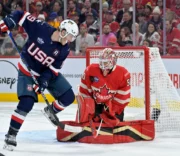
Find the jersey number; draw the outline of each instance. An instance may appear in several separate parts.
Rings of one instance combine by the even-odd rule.
[[[35,17],[30,15],[30,16],[27,17],[28,20],[32,22],[36,20],[36,18]]]

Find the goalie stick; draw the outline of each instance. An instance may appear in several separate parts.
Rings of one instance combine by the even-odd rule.
[[[59,121],[58,117],[56,115],[53,111],[51,107],[49,106],[51,106],[44,93],[44,92],[41,91],[41,94],[45,102],[49,108],[50,112],[51,112],[55,119],[58,124],[58,126],[62,129],[66,131],[73,132],[77,132],[77,133],[82,131],[86,129],[88,127],[73,126],[67,125]],[[32,71],[26,61],[18,48],[17,44],[14,39],[11,32],[8,30],[7,32],[15,47],[15,48],[19,54],[21,59],[27,68],[30,74],[36,85],[38,85],[38,82]]]

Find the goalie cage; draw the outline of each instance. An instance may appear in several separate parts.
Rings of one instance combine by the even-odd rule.
[[[117,47],[112,49],[117,53],[118,57],[117,64],[126,68],[131,74],[131,98],[130,102],[128,106],[125,110],[125,120],[136,120],[140,119],[147,120],[152,119],[156,120],[155,125],[156,132],[164,132],[163,134],[177,134],[180,130],[180,97],[169,76],[160,56],[158,48],[136,47]],[[92,63],[98,63],[98,57],[99,55],[105,47],[88,47],[86,53],[86,66]],[[168,132],[171,131],[171,133]]]

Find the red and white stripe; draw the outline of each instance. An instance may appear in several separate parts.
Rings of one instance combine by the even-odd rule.
[[[86,90],[90,93],[92,93],[92,89],[90,89],[86,86],[88,85],[85,85],[85,84],[81,82],[80,87]]]
[[[15,121],[21,124],[24,122],[25,118],[25,116],[19,114],[15,112],[14,112],[11,118]]]
[[[29,12],[25,12],[22,18],[21,19],[18,24],[21,26],[22,26],[28,15],[29,17],[30,13]]]
[[[49,67],[53,73],[57,76],[58,76],[60,69],[58,69],[54,67],[51,65]]]
[[[63,106],[59,104],[57,100],[55,100],[54,102],[53,100],[53,105],[56,109],[61,110],[61,111],[65,109],[65,107],[63,107]]]
[[[20,71],[24,73],[25,75],[30,76],[31,76],[31,75],[26,66],[22,61],[21,58],[18,63],[18,67]],[[35,77],[36,76],[40,76],[41,75],[36,72],[32,70],[31,70]]]

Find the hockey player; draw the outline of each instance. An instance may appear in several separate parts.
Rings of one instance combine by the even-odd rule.
[[[112,123],[107,123],[116,121],[115,126],[118,122],[123,121],[124,115],[124,109],[128,104],[130,101],[130,74],[124,67],[117,65],[116,64],[118,55],[117,57],[116,53],[110,48],[105,48],[100,55],[99,60],[99,64],[92,64],[87,67],[81,79],[81,82],[79,90],[80,96],[81,96],[85,99],[86,98],[90,98],[94,99],[95,103],[95,111],[94,115],[93,120],[97,122],[99,120],[100,122],[103,118],[103,120],[106,124],[110,125]],[[83,117],[88,116],[85,111],[81,109],[82,108],[81,106],[80,115],[77,115]],[[84,106],[87,111],[90,108],[84,102]],[[86,120],[81,118],[80,121],[81,122]],[[111,120],[111,119],[115,119],[116,120]]]
[[[50,26],[45,22],[38,20],[29,13],[21,11],[16,11],[0,21],[0,27],[2,32],[5,32],[13,28],[18,24],[24,28],[28,35],[28,39],[21,53],[26,62],[37,78],[39,86],[35,85],[33,80],[23,61],[18,62],[19,71],[18,76],[17,93],[19,100],[17,107],[11,117],[10,126],[8,132],[5,136],[5,147],[8,147],[9,150],[13,150],[12,148],[17,145],[16,136],[26,117],[28,113],[32,110],[34,103],[38,101],[36,94],[47,89],[56,100],[52,103],[51,107],[55,114],[61,111],[73,102],[75,98],[71,85],[68,82],[58,70],[62,67],[64,60],[68,57],[69,51],[68,42],[73,42],[78,34],[78,26],[74,21],[70,20],[64,20],[61,24],[58,30]],[[49,107],[45,107],[44,112],[50,121],[55,125],[57,125],[57,123],[50,111]]]

